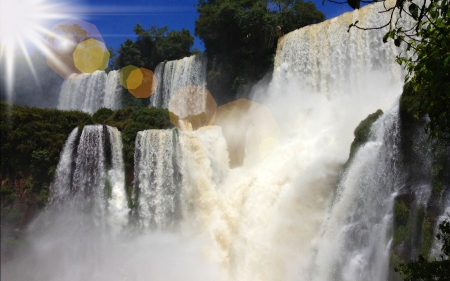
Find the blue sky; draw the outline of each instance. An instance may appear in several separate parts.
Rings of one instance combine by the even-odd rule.
[[[133,27],[138,23],[142,24],[145,30],[154,25],[159,27],[167,25],[170,30],[185,28],[190,30],[193,36],[195,21],[198,15],[195,7],[198,2],[197,0],[90,0],[80,0],[78,1],[71,1],[70,4],[79,7],[75,9],[78,18],[87,21],[96,25],[103,37],[107,46],[112,46],[116,51],[122,42],[127,38],[134,39]],[[329,19],[352,10],[346,5],[340,5],[327,2],[322,6],[322,0],[313,0],[317,8],[326,14],[327,19]],[[203,44],[199,38],[195,38],[194,47],[204,51]]]

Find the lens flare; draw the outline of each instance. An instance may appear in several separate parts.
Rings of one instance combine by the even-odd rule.
[[[18,50],[22,52],[34,76],[36,77],[32,62],[28,53],[30,49],[36,50],[46,53],[47,49],[44,39],[48,32],[45,26],[48,21],[65,17],[68,15],[63,13],[60,7],[64,4],[66,9],[68,4],[64,3],[53,4],[47,0],[19,0],[15,1],[7,0],[0,0],[0,61],[6,75],[6,88],[8,100],[11,96],[14,80],[13,74],[14,70],[14,62],[15,54]]]

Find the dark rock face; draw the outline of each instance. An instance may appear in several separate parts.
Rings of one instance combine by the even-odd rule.
[[[426,118],[419,120],[400,107],[400,145],[399,150],[400,152],[398,170],[401,187],[395,199],[393,211],[393,221],[391,254],[389,280],[403,280],[393,269],[403,261],[415,260],[420,255],[432,258],[434,254],[432,250],[435,239],[437,227],[450,206],[450,144],[440,140],[430,140],[425,131]],[[372,124],[384,113],[380,110],[371,114],[358,125],[354,132],[355,138],[352,144],[349,159],[345,166],[348,167],[358,149],[370,140]]]
[[[432,257],[431,249],[436,235],[436,231],[440,216],[445,215],[446,210],[449,206],[450,196],[450,150],[447,142],[436,140],[430,140],[424,129],[426,123],[425,119],[417,120],[404,110],[400,110],[401,124],[401,140],[402,174],[404,184],[395,200],[394,209],[393,245],[391,255],[391,264],[392,268],[402,261],[414,260],[420,255],[427,257]],[[400,280],[395,274],[391,274],[390,280]]]

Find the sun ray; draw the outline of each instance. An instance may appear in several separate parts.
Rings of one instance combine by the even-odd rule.
[[[37,74],[31,58],[29,54],[29,50],[39,51],[48,56],[50,50],[45,42],[49,30],[45,26],[55,19],[67,19],[71,15],[65,11],[70,10],[67,3],[51,3],[57,0],[18,0],[14,1],[8,0],[0,0],[0,59],[1,67],[5,78],[6,98],[9,103],[12,99],[14,80],[14,66],[15,58],[18,53],[22,54],[31,71],[33,76],[37,81]]]
[[[35,68],[32,62],[26,46],[25,40],[22,39],[24,38],[18,38],[18,41],[23,54],[32,74],[34,79],[38,82],[37,74],[35,70]]]

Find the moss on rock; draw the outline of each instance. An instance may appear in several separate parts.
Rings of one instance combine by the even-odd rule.
[[[369,140],[371,127],[374,122],[381,116],[383,115],[383,111],[379,108],[375,113],[369,114],[365,119],[361,121],[354,131],[354,135],[355,137],[351,145],[349,157],[349,161],[347,163],[351,162],[350,161],[354,156],[358,148],[360,147]]]

